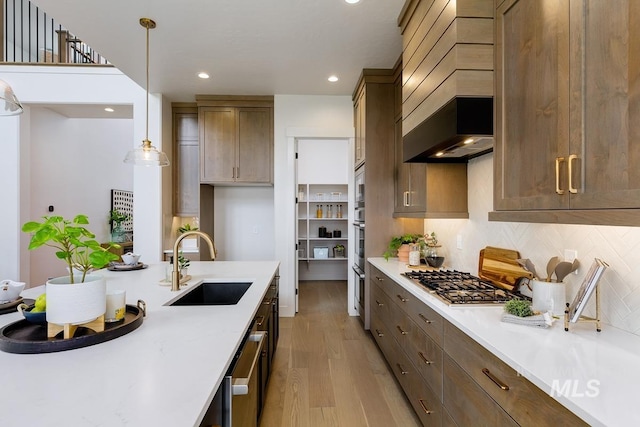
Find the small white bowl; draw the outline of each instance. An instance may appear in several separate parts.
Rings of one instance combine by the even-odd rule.
[[[10,280],[5,279],[5,280],[0,281],[0,303],[5,303],[9,302],[14,301],[19,298],[20,292],[24,291],[25,283],[23,282],[17,282]]]
[[[124,263],[128,265],[137,265],[139,260],[140,256],[139,254],[134,254],[130,252],[127,253],[122,255],[121,257]]]

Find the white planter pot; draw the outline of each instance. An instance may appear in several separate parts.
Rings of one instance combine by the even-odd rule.
[[[565,287],[564,283],[548,282],[536,280],[531,280],[533,296],[532,297],[532,310],[544,312],[549,311],[556,315],[563,315],[566,307],[566,300]]]
[[[60,325],[69,324],[83,324],[94,320],[106,312],[106,282],[103,276],[95,275],[86,275],[85,282],[80,282],[82,276],[73,276],[76,283],[70,284],[68,276],[51,279],[46,284],[46,299],[47,303],[46,314],[47,322]]]

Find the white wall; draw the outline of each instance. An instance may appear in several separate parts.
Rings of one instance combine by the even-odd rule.
[[[123,154],[129,149],[133,131],[132,119],[73,119],[62,116],[46,108],[33,107],[31,111],[31,154],[30,158],[31,180],[31,200],[30,219],[39,221],[43,215],[60,215],[69,219],[80,213],[88,215],[90,223],[89,228],[100,242],[110,241],[110,230],[108,222],[108,213],[111,208],[111,189],[133,191],[133,168],[122,162]],[[31,253],[31,285],[43,284],[47,278],[65,274],[65,265],[55,257],[53,248],[42,248]],[[52,213],[47,210],[50,205],[55,207]]]
[[[280,307],[282,316],[293,316],[295,312],[295,214],[295,206],[293,202],[296,194],[294,171],[294,147],[292,135],[324,137],[353,137],[353,104],[350,96],[319,96],[275,95],[274,130],[275,142],[274,157],[274,196],[275,216],[274,227],[276,260],[280,261]]]
[[[115,68],[107,67],[0,66],[0,77],[11,85],[18,98],[27,108],[43,104],[124,104],[133,105],[133,133],[127,137],[130,149],[139,146],[145,135],[145,90]],[[20,206],[18,213],[13,208],[0,210],[0,236],[8,238],[2,245],[14,252],[19,248],[18,254],[0,258],[0,271],[7,275],[1,278],[19,279],[31,283],[26,266],[30,263],[30,253],[27,249],[28,239],[19,231],[22,224],[29,220],[31,199],[28,188],[29,152],[30,119],[28,111],[21,116],[0,118],[0,139],[3,145],[0,149],[1,162],[14,165],[4,171],[9,178],[3,182],[4,204]],[[170,172],[156,168],[134,167],[134,229],[135,250],[143,254],[147,262],[161,261],[162,251],[162,224],[164,213],[163,190],[170,193],[171,189],[162,187],[162,176]],[[168,141],[166,147],[171,147],[168,131],[161,129],[162,118],[166,112],[168,103],[164,102],[161,96],[151,96],[149,102],[149,135],[155,146],[161,149],[163,140]],[[82,137],[89,139],[96,135],[90,134]]]
[[[469,220],[425,220],[425,231],[434,230],[443,244],[442,250],[447,258],[446,264],[457,269],[477,273],[479,250],[486,246],[496,246],[518,250],[523,258],[530,258],[536,266],[539,273],[544,272],[548,259],[554,256],[564,257],[564,249],[578,250],[578,258],[582,265],[577,274],[568,276],[565,280],[569,302],[573,299],[577,290],[594,258],[601,258],[610,265],[600,282],[603,321],[621,329],[640,335],[640,227],[628,227],[489,222],[487,218],[493,203],[493,154],[471,160],[468,171]],[[456,249],[456,239],[458,234],[462,237],[463,249]],[[586,310],[593,315],[593,299]],[[606,335],[606,325],[602,333]]]
[[[275,260],[274,236],[274,200],[272,187],[215,187],[214,194],[214,233],[213,237],[217,252],[217,260],[245,261],[258,260]],[[205,258],[209,255],[206,247],[200,250]]]

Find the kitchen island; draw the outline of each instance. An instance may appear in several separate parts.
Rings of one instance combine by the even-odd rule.
[[[83,348],[55,353],[35,354],[15,354],[0,352],[3,392],[3,398],[0,402],[0,424],[7,426],[29,425],[48,426],[198,426],[214,396],[278,269],[278,261],[233,262],[216,261],[212,262],[192,262],[188,272],[193,278],[178,292],[171,292],[170,287],[158,284],[164,279],[167,263],[156,264],[137,271],[100,271],[107,278],[107,290],[125,289],[127,305],[135,305],[138,299],[146,301],[146,317],[139,328],[114,340]],[[166,306],[203,281],[244,281],[253,283],[236,305],[218,306]],[[18,312],[0,316],[0,327],[23,318]],[[45,291],[43,286],[23,291],[21,296],[33,299]]]
[[[543,393],[552,397],[591,426],[623,426],[640,425],[640,409],[637,403],[637,388],[640,381],[640,337],[605,324],[601,333],[596,332],[594,323],[570,324],[570,331],[565,333],[562,320],[556,322],[548,330],[500,322],[503,306],[448,306],[421,286],[400,274],[410,270],[405,263],[399,263],[397,259],[369,258],[369,262],[384,275],[434,311],[461,332],[455,339],[459,341],[464,334],[540,389]],[[378,280],[387,290],[391,286],[383,280]],[[504,390],[503,394],[515,393],[515,390]],[[445,327],[445,335],[453,329]],[[465,401],[460,405],[464,407],[471,402]]]

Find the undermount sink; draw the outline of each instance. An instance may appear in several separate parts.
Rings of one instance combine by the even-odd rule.
[[[176,300],[166,305],[173,306],[185,306],[208,305],[236,305],[251,285],[251,282],[203,282]]]

